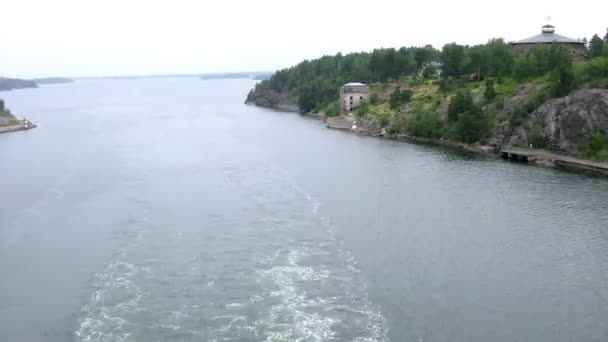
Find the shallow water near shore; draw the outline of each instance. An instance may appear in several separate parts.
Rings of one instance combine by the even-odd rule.
[[[3,157],[0,190],[0,341],[548,341],[605,341],[608,337],[608,180],[451,151],[444,148],[364,137],[326,129],[320,121],[293,114],[270,111],[242,104],[253,82],[246,80],[157,79],[93,80],[1,93],[11,110],[39,124],[36,130],[0,135],[0,153]]]

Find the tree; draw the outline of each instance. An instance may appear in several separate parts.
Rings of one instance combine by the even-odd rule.
[[[431,61],[432,55],[432,51],[429,49],[425,47],[426,48],[416,48],[414,53],[414,57],[416,64],[416,70],[419,71],[429,62]]]
[[[457,121],[460,114],[467,111],[474,114],[481,112],[481,108],[475,105],[473,101],[472,94],[467,90],[462,90],[457,92],[455,96],[451,99],[448,109],[448,121],[453,122]]]
[[[530,60],[530,56],[525,53],[520,53],[515,59],[513,69],[513,75],[516,79],[520,81],[525,79],[531,76],[533,76],[534,72],[534,65]]]
[[[465,60],[465,53],[464,46],[454,43],[450,43],[452,44],[447,44],[443,47],[442,51],[443,69],[442,76],[446,78],[449,77],[458,77],[463,75],[464,66]]]
[[[5,110],[5,104],[3,100],[1,98],[0,101],[0,112],[4,112]]]
[[[408,89],[402,91],[399,86],[395,91],[391,94],[389,102],[390,104],[390,108],[394,110],[399,108],[404,105],[408,103],[413,95],[412,91]]]
[[[496,96],[497,95],[495,90],[494,87],[494,80],[488,79],[486,81],[486,88],[484,92],[484,97],[488,100],[493,100]]]
[[[512,72],[512,68],[514,60],[512,49],[501,37],[497,39],[493,39],[488,42],[487,47],[488,70],[487,72],[489,76],[500,78],[510,75]]]
[[[575,87],[575,81],[574,74],[571,67],[569,68],[561,68],[556,70],[552,73],[551,80],[551,86],[550,90],[553,97],[560,97],[568,95]]]
[[[608,42],[608,29],[607,27],[607,31],[604,37],[604,40],[607,44]]]
[[[604,44],[604,40],[603,40],[596,34],[595,34],[590,41],[589,46],[590,44],[590,53],[591,57],[598,57],[602,55]]]
[[[468,111],[459,114],[458,119],[454,127],[454,131],[458,139],[463,142],[468,143],[472,143],[480,140],[485,134],[487,130],[487,124],[485,119],[482,113],[475,113]]]
[[[424,69],[422,75],[425,79],[427,79],[435,77],[437,74],[437,69],[435,66],[431,65],[427,65]]]

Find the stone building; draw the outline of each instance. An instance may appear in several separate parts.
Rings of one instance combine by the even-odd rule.
[[[558,44],[567,48],[568,48],[575,59],[580,59],[584,58],[585,52],[585,44],[578,40],[559,35],[555,33],[555,27],[551,25],[546,25],[542,27],[542,33],[522,40],[510,43],[517,49],[527,50],[537,46],[554,44]]]
[[[345,113],[350,113],[353,109],[357,107],[364,101],[369,100],[370,95],[370,91],[369,87],[365,84],[356,82],[346,83],[341,89],[340,94],[340,104],[341,110]]]

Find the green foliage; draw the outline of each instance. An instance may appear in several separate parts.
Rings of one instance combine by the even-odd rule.
[[[584,157],[588,158],[593,160],[600,161],[608,160],[608,138],[605,133],[600,130],[595,130],[591,135],[583,144],[584,153]]]
[[[572,69],[572,57],[568,49],[555,44],[550,46],[540,46],[524,52],[520,52],[516,55],[513,66],[513,76],[520,81],[539,77],[557,70],[562,71],[568,69]]]
[[[429,65],[425,67],[422,74],[423,78],[428,79],[434,78],[437,74],[437,69],[436,67],[432,65]]]
[[[334,103],[329,105],[324,109],[325,116],[328,117],[335,117],[339,115],[340,114],[340,110],[337,105],[337,104]]]
[[[525,119],[527,119],[529,113],[522,107],[518,107],[520,108],[516,108],[509,119],[509,123],[511,127],[515,128],[521,126],[521,125]]]
[[[408,103],[411,99],[413,95],[412,91],[408,89],[403,90],[402,91],[400,87],[397,87],[393,93],[391,94],[389,102],[390,104],[390,108],[394,110],[401,108],[404,105]]]
[[[466,111],[458,114],[458,119],[453,126],[453,130],[452,130],[454,137],[463,142],[468,143],[472,143],[480,140],[488,134],[489,126],[481,111],[477,112]]]
[[[448,109],[448,121],[453,122],[457,121],[461,113],[468,112],[475,114],[475,115],[481,112],[481,108],[474,104],[471,92],[467,90],[459,90],[456,94],[451,100]]]
[[[589,43],[589,51],[592,58],[602,56],[603,51],[605,42],[602,38],[600,38],[596,33],[592,38]]]
[[[421,48],[414,48],[414,59],[416,63],[416,70],[418,71],[422,69],[427,63],[438,57],[439,52],[430,45],[426,45],[425,47]]]
[[[603,80],[604,81],[608,80],[608,57],[599,57],[592,60],[588,63],[576,64],[574,67],[574,73],[575,83],[579,84],[590,83],[592,87],[598,87],[602,88],[601,84]]]
[[[464,74],[465,58],[465,50],[464,46],[454,43],[444,45],[442,51],[443,69],[442,76],[445,78],[462,76]]]
[[[405,131],[406,127],[406,125],[405,121],[402,116],[397,116],[395,117],[394,117],[389,126],[388,133],[392,135],[399,134]]]
[[[407,130],[412,134],[419,137],[434,138],[438,138],[442,136],[443,132],[442,124],[438,113],[434,111],[428,111],[424,112],[416,112],[412,114],[407,123]]]
[[[543,135],[542,126],[540,123],[535,123],[530,130],[528,134],[528,143],[532,145],[535,148],[543,148],[545,147],[545,143]]]
[[[379,120],[381,127],[386,127],[389,125],[391,117],[391,113],[389,112],[377,112],[379,113],[375,113],[375,115]]]
[[[448,121],[451,125],[450,130],[450,135],[454,138],[466,143],[472,143],[486,137],[489,131],[489,124],[480,107],[473,102],[472,94],[467,90],[461,90],[454,96],[450,102],[448,110]]]
[[[461,79],[451,78],[453,77],[444,78],[442,77],[439,84],[439,90],[442,92],[447,93],[451,92],[456,91],[465,87],[465,82]]]
[[[497,94],[494,88],[494,80],[488,79],[486,82],[485,86],[486,86],[484,93],[484,97],[489,101],[493,100],[497,95]]]
[[[374,105],[375,105],[379,104],[381,99],[380,100],[380,95],[376,92],[375,91],[371,93],[370,98],[370,103]]]
[[[0,112],[4,112],[5,110],[5,104],[3,100],[1,98],[0,101]]]
[[[366,115],[370,112],[370,103],[366,101],[364,101],[356,108],[355,112],[356,116],[360,118],[365,116]]]
[[[575,87],[575,83],[574,74],[572,68],[561,68],[554,71],[551,75],[551,81],[550,92],[553,97],[560,97],[568,95]]]

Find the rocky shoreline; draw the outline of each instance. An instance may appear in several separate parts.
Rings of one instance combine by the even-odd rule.
[[[8,125],[2,126],[0,126],[0,134],[21,131],[29,130],[37,127],[37,125],[33,124],[33,123],[26,119],[21,119],[23,120],[19,120],[17,124]]]
[[[394,134],[392,135],[381,129],[369,129],[357,127],[353,116],[342,116],[334,118],[326,118],[321,115],[313,113],[301,113],[297,107],[289,106],[277,106],[269,107],[259,106],[273,110],[287,112],[296,112],[302,115],[323,121],[328,129],[340,130],[358,135],[405,142],[410,143],[415,143],[428,144],[458,149],[469,152],[496,158],[504,157],[504,149],[496,146],[477,143],[470,144],[444,139],[437,139],[418,137],[406,134]],[[597,175],[608,176],[608,162],[596,162],[554,153],[541,149],[530,149],[524,152],[526,156],[525,162],[531,165],[569,170]],[[246,101],[246,105],[258,105],[254,102]],[[514,158],[510,158],[519,161],[525,160]]]

